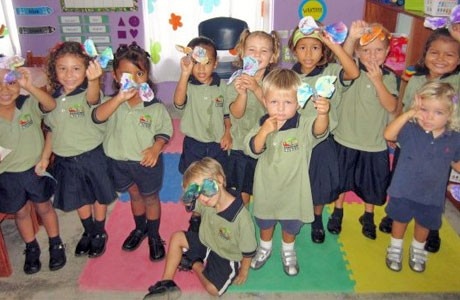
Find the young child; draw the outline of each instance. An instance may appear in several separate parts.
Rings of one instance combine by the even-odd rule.
[[[109,159],[109,167],[115,183],[116,190],[120,192],[128,191],[131,201],[131,207],[135,223],[135,227],[123,243],[122,249],[126,251],[132,251],[138,248],[143,239],[148,236],[150,260],[155,261],[163,259],[165,255],[164,243],[160,236],[159,231],[161,212],[161,206],[159,195],[163,180],[164,171],[162,151],[172,135],[173,131],[171,118],[164,105],[156,98],[144,102],[138,89],[133,86],[131,89],[119,91],[117,95],[103,103],[94,110],[93,119],[96,123],[107,122],[107,129],[104,141],[104,150]],[[123,74],[129,74],[136,85],[146,83],[153,89],[153,84],[150,78],[150,55],[134,42],[128,46],[122,45],[117,49],[113,63],[113,73],[115,86],[119,89]]]
[[[345,192],[354,191],[364,202],[364,214],[358,219],[362,226],[362,234],[369,239],[376,239],[376,227],[374,221],[374,205],[382,206],[386,201],[386,190],[389,184],[390,177],[389,158],[387,143],[383,137],[383,133],[391,113],[395,112],[397,105],[397,87],[396,76],[383,66],[384,62],[389,51],[390,35],[386,29],[380,24],[368,24],[363,21],[356,21],[351,24],[349,35],[343,46],[348,53],[354,53],[358,60],[361,74],[344,92],[342,101],[338,111],[339,120],[338,125],[334,132],[334,138],[336,142],[339,165],[340,183],[340,194],[335,203],[335,208],[328,222],[327,228],[332,234],[340,234],[343,215],[343,203]]]
[[[174,233],[171,237],[164,271],[162,279],[149,288],[149,292],[144,299],[156,297],[166,294],[172,299],[172,295],[180,293],[180,289],[173,280],[175,274],[182,261],[183,249],[186,249],[185,256],[190,262],[190,266],[199,279],[206,291],[213,296],[222,296],[231,284],[244,284],[247,278],[251,259],[255,252],[257,245],[253,221],[249,212],[245,207],[240,195],[234,196],[227,191],[225,174],[221,165],[214,159],[206,157],[198,161],[193,162],[185,172],[182,181],[184,191],[183,202],[191,209],[200,213],[203,220],[199,229],[199,233],[191,231],[184,232],[180,231]]]
[[[213,41],[205,37],[199,37],[192,39],[187,46],[195,50],[200,48],[205,50],[205,57],[198,57],[199,62],[191,55],[184,56],[181,60],[181,74],[174,93],[174,106],[184,113],[181,118],[181,130],[185,135],[182,152],[179,164],[179,171],[183,174],[190,164],[205,157],[211,157],[217,160],[222,166],[226,165],[228,156],[227,152],[231,147],[230,122],[228,109],[224,97],[226,84],[214,71],[217,66],[217,51]],[[190,230],[198,231],[200,220],[199,215],[192,215],[190,222]]]
[[[297,92],[301,84],[301,79],[294,71],[285,69],[275,69],[264,79],[262,85],[263,97],[268,114],[262,117],[259,122],[248,134],[245,139],[246,153],[258,159],[254,180],[254,214],[256,222],[260,229],[260,242],[256,255],[251,262],[251,268],[256,269],[261,268],[270,256],[272,249],[272,239],[276,223],[280,222],[282,230],[282,261],[285,273],[290,276],[296,276],[299,271],[295,248],[295,239],[303,224],[313,221],[313,209],[308,170],[309,161],[313,147],[326,138],[328,132],[330,103],[327,99],[320,97],[313,101],[317,112],[317,118],[302,116],[296,111],[299,107]]]
[[[25,255],[25,261],[23,269],[26,274],[33,274],[40,271],[41,267],[40,256],[40,248],[35,236],[31,216],[31,204],[35,208],[43,223],[49,238],[49,250],[50,254],[49,267],[51,271],[61,269],[66,263],[65,248],[59,235],[59,229],[58,218],[50,200],[54,190],[54,183],[51,178],[42,175],[45,170],[39,168],[38,164],[44,143],[43,133],[41,129],[43,114],[52,111],[56,106],[54,99],[47,93],[39,88],[34,86],[29,71],[24,68],[16,69],[20,77],[6,80],[6,75],[12,71],[2,67],[0,69],[0,148],[11,150],[6,156],[2,153],[0,157],[0,212],[15,215],[15,220],[19,233],[26,244]],[[30,92],[29,96],[20,95],[21,87]]]
[[[426,266],[427,252],[424,247],[429,231],[440,229],[442,214],[444,210],[445,194],[450,168],[460,171],[460,127],[457,113],[458,95],[454,88],[449,84],[438,81],[428,81],[417,92],[413,106],[389,124],[384,133],[386,139],[390,141],[397,141],[400,146],[400,156],[388,192],[390,199],[385,211],[393,221],[390,245],[387,250],[386,261],[387,267],[394,271],[400,271],[402,267],[403,239],[408,223],[415,218],[414,234],[409,253],[409,267],[416,272],[423,272]]]
[[[250,32],[248,29],[242,32],[236,48],[241,65],[244,57],[251,57],[258,61],[258,69],[254,76],[243,74],[235,79],[228,88],[226,96],[230,104],[229,108],[230,112],[231,126],[232,146],[228,160],[226,172],[228,182],[227,186],[242,194],[243,202],[248,205],[252,193],[254,173],[257,160],[244,154],[244,139],[250,129],[254,127],[265,112],[262,96],[261,82],[273,65],[278,62],[280,51],[280,42],[278,37],[273,31],[271,34],[261,31]]]
[[[423,56],[416,66],[416,73],[410,79],[405,89],[402,104],[405,106],[399,106],[397,114],[400,114],[402,110],[407,111],[411,106],[412,102],[415,97],[415,92],[425,83],[433,80],[450,83],[458,93],[460,90],[460,34],[457,35],[457,39],[449,33],[446,28],[434,30],[428,39],[425,45]],[[439,250],[441,243],[438,230],[431,230],[424,249],[430,252],[434,253]],[[392,220],[386,215],[381,221],[379,227],[380,230],[387,233],[391,232]],[[395,151],[395,160],[398,156],[399,148],[397,147]],[[460,27],[458,23],[456,27]]]
[[[77,42],[64,42],[56,45],[49,54],[47,68],[48,77],[58,106],[45,117],[45,123],[49,130],[46,137],[46,143],[41,162],[43,169],[47,166],[52,152],[55,154],[53,168],[53,173],[57,181],[56,192],[54,198],[54,206],[66,212],[76,210],[83,226],[84,232],[75,249],[75,256],[87,255],[91,258],[98,257],[104,253],[108,236],[105,230],[105,225],[107,205],[113,202],[117,197],[108,173],[107,159],[102,148],[104,128],[92,122],[91,115],[93,107],[100,102],[101,94],[99,80],[103,73],[102,69],[98,62],[90,60],[82,45]]]
[[[328,75],[337,76],[338,80],[335,81],[335,91],[331,100],[331,108],[329,112],[330,121],[329,130],[333,131],[337,123],[337,108],[341,100],[341,93],[344,80],[353,80],[359,75],[359,71],[351,56],[346,53],[340,44],[333,43],[328,37],[314,30],[311,34],[304,35],[297,26],[289,39],[288,45],[298,62],[291,68],[302,77],[302,81],[314,86],[317,80],[322,76]],[[310,162],[309,176],[311,181],[311,190],[314,208],[314,220],[311,226],[311,240],[315,243],[323,243],[325,239],[325,233],[322,218],[322,214],[324,205],[334,202],[339,195],[338,164],[334,141],[331,134],[325,140],[314,147]],[[302,115],[311,116],[316,116],[316,110],[311,100],[304,108],[299,111]],[[334,63],[334,55],[340,64]]]

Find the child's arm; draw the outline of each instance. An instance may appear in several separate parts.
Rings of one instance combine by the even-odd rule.
[[[35,172],[38,176],[44,173],[49,165],[51,154],[52,156],[52,133],[53,132],[49,131],[45,133],[45,142],[41,157],[39,162],[36,164],[35,168]]]
[[[90,61],[88,67],[86,71],[86,75],[88,80],[87,97],[87,102],[92,105],[98,104],[100,100],[100,78],[103,74],[103,72],[102,68],[98,62],[96,61]]]
[[[116,95],[110,99],[101,104],[94,109],[93,116],[96,122],[101,123],[105,122],[115,111],[122,103],[133,97],[138,91],[134,88],[127,91],[121,91]]]
[[[262,153],[265,147],[266,139],[268,135],[272,132],[276,131],[278,129],[277,124],[277,120],[275,116],[270,116],[272,117],[267,118],[257,133],[252,140],[253,140],[253,145],[252,149],[254,153]]]
[[[154,144],[150,147],[149,147],[142,151],[142,155],[143,157],[141,161],[140,162],[141,165],[145,167],[154,167],[156,164],[159,156],[163,150],[168,141],[160,137],[159,138],[155,138],[155,140]]]
[[[244,82],[241,75],[235,79],[234,84],[235,89],[238,93],[236,99],[230,104],[229,108],[230,112],[234,117],[238,119],[244,116],[245,110],[246,110],[247,100],[247,89],[244,85]]]
[[[230,150],[232,146],[232,139],[230,130],[231,128],[231,121],[229,117],[225,117],[224,120],[224,122],[225,130],[220,142],[220,146],[222,150],[227,151],[225,150]]]
[[[324,136],[328,129],[329,123],[329,114],[330,104],[329,100],[326,99],[322,97],[320,97],[315,100],[314,105],[314,106],[317,111],[317,116],[314,122],[313,129],[313,133],[315,137],[319,137]]]
[[[21,73],[21,77],[18,80],[19,85],[35,97],[39,102],[43,112],[49,112],[53,110],[56,106],[56,102],[54,98],[45,91],[33,85],[30,72],[27,68],[18,68],[18,72]]]
[[[243,257],[243,258],[241,261],[241,265],[240,267],[238,276],[234,279],[233,283],[238,285],[243,284],[245,283],[247,279],[251,261],[251,257]]]
[[[460,43],[460,23],[455,23],[457,24],[452,24],[449,29],[449,31],[452,37]]]
[[[384,138],[389,141],[396,141],[400,131],[407,122],[415,117],[417,112],[415,109],[410,109],[410,110],[402,114],[391,122],[390,123],[386,128],[384,132]]]
[[[259,102],[263,105],[264,105],[263,99],[263,95],[261,86],[259,84],[256,76],[251,76],[247,74],[243,74],[240,76],[244,87],[248,90],[253,92]]]
[[[188,81],[193,69],[193,64],[190,58],[191,57],[185,56],[180,60],[181,72],[180,77],[177,83],[174,94],[174,105],[179,108],[183,106],[185,104],[187,92],[187,87]]]
[[[348,35],[343,45],[343,48],[349,56],[353,56],[354,54],[355,47],[356,43],[360,38],[362,35],[365,29],[368,25],[366,21],[360,20],[356,20],[358,21],[353,21],[349,29]]]
[[[371,64],[367,66],[367,72],[366,74],[370,80],[373,84],[376,90],[377,96],[382,107],[390,113],[396,112],[398,107],[398,99],[393,96],[388,90],[383,81],[383,75],[380,66],[375,64]]]

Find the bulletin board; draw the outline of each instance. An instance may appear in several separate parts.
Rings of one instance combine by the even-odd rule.
[[[100,52],[109,45],[115,50],[121,44],[129,44],[135,40],[139,45],[144,45],[144,26],[142,22],[142,4],[136,0],[64,0],[56,1],[38,0],[34,1],[16,0],[13,3],[21,48],[23,55],[30,50],[36,56],[45,56],[56,43],[63,41],[75,41],[83,43],[86,39],[91,38]]]

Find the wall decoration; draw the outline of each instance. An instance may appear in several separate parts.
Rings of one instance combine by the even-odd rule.
[[[176,31],[178,27],[182,27],[183,25],[181,21],[182,16],[171,13],[171,18],[170,16],[169,22],[172,26],[173,30]]]
[[[20,7],[16,8],[16,14],[20,16],[47,16],[52,14],[53,13],[53,9],[51,7],[47,6],[38,6],[36,7]]]
[[[303,0],[300,4],[298,10],[298,14],[300,19],[301,19],[306,16],[311,16],[317,21],[321,21],[326,17],[327,13],[327,7],[324,1],[322,0]]]
[[[18,29],[19,34],[49,34],[53,33],[56,29],[55,27],[49,26],[37,26],[33,27],[19,26]]]
[[[137,0],[104,0],[100,1],[88,0],[61,0],[61,4],[63,12],[93,12],[116,11],[137,11],[138,7]]]

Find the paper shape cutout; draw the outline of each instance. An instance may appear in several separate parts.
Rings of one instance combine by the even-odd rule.
[[[10,70],[10,71],[6,73],[3,79],[3,82],[7,83],[11,83],[21,78],[21,73],[20,73],[15,69],[25,64],[25,59],[19,56],[15,55],[10,57],[5,57],[0,60],[0,68]]]
[[[1,146],[0,147],[0,161],[3,161],[7,155],[11,153],[12,150],[10,149],[5,148]]]
[[[342,22],[338,22],[325,26],[319,26],[316,22],[312,16],[306,16],[300,20],[298,26],[301,33],[307,36],[311,34],[315,31],[318,31],[322,33],[325,33],[328,38],[333,42],[337,44],[341,44],[345,41],[348,31],[347,26]]]
[[[183,53],[188,56],[192,58],[193,58],[193,60],[201,64],[207,64],[209,60],[207,56],[207,50],[200,46],[196,46],[193,49],[187,46],[175,45],[176,50]]]
[[[0,27],[0,38],[3,38],[7,33],[8,32],[6,27],[3,23]]]
[[[154,93],[150,86],[145,82],[141,84],[137,84],[133,79],[132,74],[128,73],[123,73],[121,77],[120,84],[120,90],[122,91],[126,91],[134,88],[139,90],[139,94],[143,102],[149,102],[153,100],[154,98]]]
[[[426,17],[424,21],[424,26],[433,30],[435,30],[441,28],[447,28],[454,24],[460,23],[460,5],[457,5],[452,9],[451,14],[449,17]]]
[[[218,185],[216,181],[212,179],[206,178],[203,182],[201,186],[196,183],[191,183],[183,193],[182,198],[183,203],[187,206],[187,210],[190,211],[194,210],[195,203],[199,196],[202,195],[209,198],[215,196],[218,192]]]
[[[363,46],[367,45],[373,41],[378,38],[383,41],[387,37],[384,30],[382,26],[378,24],[376,24],[365,28],[363,33],[359,41],[361,46]]]
[[[455,200],[459,202],[460,202],[460,185],[456,184],[454,185],[452,185],[449,190],[451,194],[454,199]]]
[[[231,84],[236,78],[243,74],[246,74],[250,76],[254,76],[258,70],[259,69],[258,62],[259,61],[254,58],[249,56],[245,56],[244,58],[243,56],[243,68],[236,71],[231,75],[227,82],[227,85]]]
[[[88,39],[84,41],[84,48],[86,52],[91,58],[95,58],[97,62],[98,61],[102,68],[106,68],[109,62],[109,61],[114,59],[113,51],[111,47],[108,47],[99,55],[93,41],[94,40]]]
[[[313,96],[315,100],[318,97],[331,98],[335,90],[335,86],[334,83],[337,78],[336,76],[326,75],[327,76],[322,76],[318,78],[315,84],[315,88],[313,88],[307,83],[303,83],[298,89],[297,94],[299,105],[304,108],[309,99]]]

